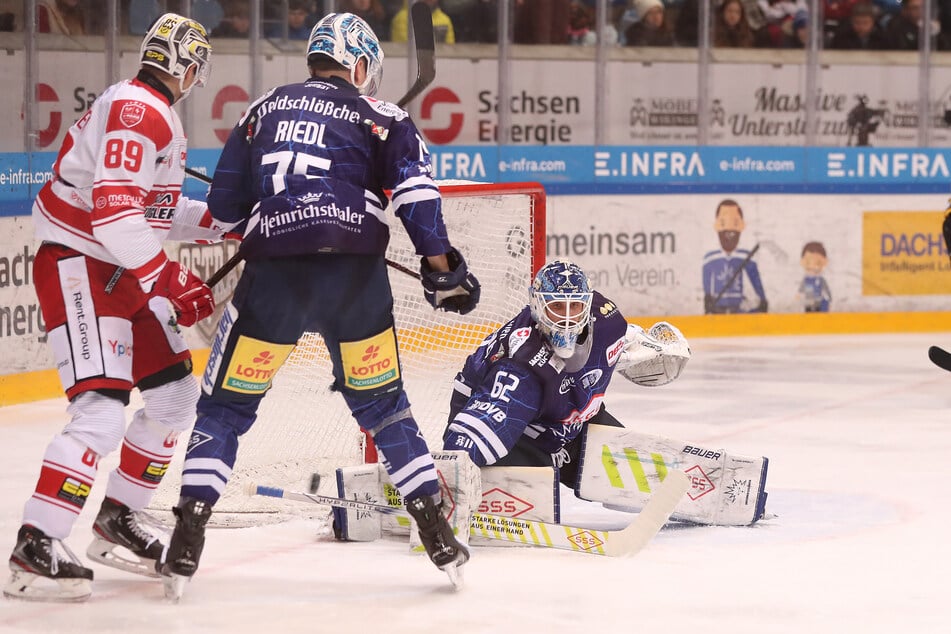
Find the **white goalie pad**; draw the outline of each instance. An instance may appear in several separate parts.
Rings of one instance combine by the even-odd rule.
[[[644,434],[622,428],[591,424],[585,430],[576,495],[583,499],[600,502],[612,508],[636,511],[646,504],[652,492],[670,469],[682,470],[690,479],[690,487],[671,515],[671,519],[711,525],[736,526],[751,525],[764,516],[767,495],[765,489],[768,464],[768,458],[733,455],[723,450],[699,446],[668,438]]]
[[[627,379],[639,385],[650,387],[664,385],[673,381],[679,376],[691,355],[688,342],[677,328],[667,322],[658,322],[647,331],[635,324],[629,324],[625,337],[625,344],[615,370]]]
[[[560,522],[560,491],[555,469],[551,467],[516,467],[500,466],[481,468],[482,496],[477,511],[486,514],[556,523]],[[511,542],[480,536],[480,530],[476,525],[472,531],[470,541],[471,545],[512,546],[520,546],[525,545],[517,540]]]
[[[447,514],[447,520],[462,543],[466,543],[471,514],[481,493],[479,468],[472,462],[467,453],[459,451],[441,451],[432,453],[437,469],[443,501],[443,509]],[[396,509],[404,509],[403,500],[397,489],[392,484],[382,464],[375,463],[363,465],[337,468],[336,473],[337,493],[339,497],[387,505]],[[417,532],[412,529],[411,519],[401,516],[335,508],[333,512],[336,538],[348,541],[373,541],[385,534],[409,535],[411,548],[419,545]]]
[[[471,459],[468,453],[461,451],[436,451],[431,453],[437,469],[442,500],[441,507],[459,543],[468,544],[472,514],[478,506],[482,491],[480,469]],[[411,520],[410,534],[410,547],[415,552],[425,552],[415,526],[415,520]]]

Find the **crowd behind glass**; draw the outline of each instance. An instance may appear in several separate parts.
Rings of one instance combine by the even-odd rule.
[[[711,42],[715,48],[802,48],[807,45],[810,25],[809,7],[821,8],[821,48],[853,50],[919,50],[919,31],[931,32],[933,50],[951,50],[951,0],[932,0],[934,16],[927,29],[921,29],[924,0],[711,0]],[[602,37],[611,45],[642,47],[697,47],[700,0],[608,0]],[[512,42],[519,44],[595,45],[598,39],[595,0],[512,0]],[[248,38],[252,22],[250,0],[121,0],[120,21],[124,34],[143,35],[153,19],[167,10],[182,11],[186,8],[211,31],[211,38]],[[497,41],[498,0],[419,0],[431,5],[437,41],[448,43],[492,43]],[[105,29],[105,0],[35,0],[37,32],[70,35],[98,35]],[[262,0],[261,36],[276,40],[307,40],[311,28],[328,5],[324,0]],[[334,10],[354,12],[367,20],[383,41],[405,41],[408,35],[406,0],[334,0]],[[0,0],[0,31],[24,30],[25,0]]]

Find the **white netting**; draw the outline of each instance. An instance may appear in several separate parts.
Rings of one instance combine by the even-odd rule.
[[[527,302],[527,289],[544,253],[544,194],[539,185],[443,185],[444,215],[450,240],[462,253],[483,287],[479,306],[466,316],[433,310],[424,298],[419,280],[391,266],[390,273],[404,384],[417,422],[432,450],[441,448],[441,436],[447,420],[452,381],[465,359],[487,334],[516,314]],[[296,503],[244,495],[248,482],[306,491],[314,472],[321,474],[321,493],[333,494],[333,472],[339,466],[358,464],[363,462],[362,435],[340,395],[329,391],[332,380],[331,363],[319,335],[306,333],[273,381],[273,387],[262,403],[255,426],[242,439],[232,479],[214,511],[217,522],[235,525],[257,524],[315,510]],[[417,273],[420,261],[402,226],[389,209],[391,240],[386,258]],[[177,500],[182,456],[177,456],[151,507],[168,510]]]

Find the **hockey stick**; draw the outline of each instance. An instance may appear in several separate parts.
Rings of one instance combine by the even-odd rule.
[[[432,19],[432,13],[429,5],[423,2],[416,2],[410,7],[417,61],[417,78],[406,94],[396,102],[396,106],[403,107],[419,95],[435,78],[435,53],[434,30]]]
[[[756,243],[741,263],[737,270],[733,273],[726,284],[722,287],[720,291],[716,296],[711,304],[711,308],[715,307],[726,291],[730,288],[737,278],[745,269],[750,260],[760,247],[760,243]]]
[[[419,95],[435,79],[435,53],[434,30],[432,20],[432,13],[427,3],[417,2],[411,6],[411,15],[418,68],[416,80],[405,95],[397,101],[396,105],[402,108]],[[205,282],[211,289],[237,266],[243,259],[240,250]],[[416,279],[420,279],[420,274],[396,262],[386,259],[387,265]],[[209,177],[193,169],[186,168],[186,174],[207,183],[212,182]]]
[[[937,346],[932,346],[929,348],[928,355],[929,359],[938,367],[947,371],[951,372],[951,353]]]
[[[650,498],[645,506],[628,526],[620,530],[606,531],[526,519],[474,513],[470,525],[470,534],[487,538],[612,557],[625,557],[634,555],[647,544],[666,522],[689,487],[689,478],[680,470],[670,470],[664,480]],[[405,510],[391,506],[314,494],[286,491],[280,488],[256,485],[251,483],[246,491],[251,495],[259,495],[332,506],[339,508],[404,517],[410,517]]]

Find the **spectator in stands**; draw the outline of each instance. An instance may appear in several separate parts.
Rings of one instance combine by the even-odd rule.
[[[810,24],[808,12],[801,11],[796,14],[793,20],[790,34],[785,39],[784,48],[790,48],[803,49],[807,47],[809,42],[809,34]]]
[[[455,34],[452,21],[449,17],[439,6],[439,0],[419,0],[429,5],[432,15],[435,41],[450,44],[455,44]],[[403,8],[393,17],[390,27],[391,38],[393,42],[406,42],[408,38],[408,6],[405,2]]]
[[[87,33],[86,26],[86,16],[80,0],[39,0],[37,4],[38,32],[68,35],[83,35]]]
[[[250,14],[250,8],[248,0],[229,0],[224,7],[225,16],[216,28],[211,33],[211,38],[248,38],[250,34],[250,27],[251,23]]]
[[[877,23],[877,9],[869,2],[859,2],[853,6],[851,16],[839,27],[834,36],[830,48],[841,50],[882,50],[889,48],[884,33]]]
[[[442,0],[441,5],[442,9],[450,18],[454,26],[456,41],[462,42],[496,43],[498,38],[497,22],[498,10],[497,0]]]
[[[672,34],[668,27],[666,20],[666,10],[661,0],[634,0],[634,5],[639,17],[637,22],[628,27],[625,36],[626,46],[673,46],[674,42]]]
[[[919,22],[921,21],[923,4],[922,0],[902,0],[900,12],[889,20],[885,27],[885,36],[888,48],[894,50],[918,50],[919,45],[918,41]]]
[[[291,40],[308,40],[312,28],[317,21],[316,16],[311,14],[311,3],[307,0],[288,0],[288,12],[286,18],[286,39]],[[285,28],[283,23],[273,24],[266,32],[268,38],[283,39],[285,35]]]
[[[569,6],[569,23],[568,40],[570,44],[588,46],[596,44],[597,38],[594,9],[589,7],[578,0],[572,0]]]
[[[766,22],[766,28],[769,34],[772,46],[781,47],[784,41],[792,32],[792,24],[796,14],[801,11],[807,11],[808,7],[805,0],[758,0],[758,5]]]
[[[513,0],[515,4],[513,39],[514,43],[537,44],[565,44],[568,40],[570,0]]]
[[[753,47],[754,42],[754,36],[745,15],[745,11],[741,0],[724,0],[721,5],[717,8],[714,20],[714,32],[713,43],[714,47],[743,48]]]
[[[362,18],[371,28],[378,37],[382,40],[388,40],[389,29],[387,27],[386,12],[384,7],[380,0],[338,0],[336,11],[352,13]]]
[[[589,0],[571,0],[570,7],[568,40],[570,44],[588,46],[597,44],[598,36],[596,29],[596,9],[594,4],[589,4]],[[612,22],[608,20],[605,25],[605,40],[608,45],[617,45],[618,33]]]

